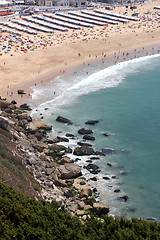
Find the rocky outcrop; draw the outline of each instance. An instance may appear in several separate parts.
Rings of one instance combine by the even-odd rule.
[[[102,134],[106,137],[110,136],[110,133],[106,133],[108,132]]]
[[[1,128],[9,132],[10,132],[15,129],[14,128],[15,123],[11,120],[5,117],[1,116],[0,117],[0,128]]]
[[[93,132],[93,131],[89,129],[81,128],[78,132],[78,133],[83,135],[88,134],[92,134]]]
[[[61,164],[69,163],[73,163],[73,160],[69,159],[71,158],[66,157],[62,157],[59,162]]]
[[[77,142],[77,144],[81,146],[92,147],[92,145],[88,143],[84,142]]]
[[[96,213],[98,215],[103,215],[109,213],[109,206],[108,205],[101,202],[97,202],[93,203],[93,209]]]
[[[90,173],[94,174],[98,174],[100,171],[99,167],[97,165],[90,163],[86,166],[83,167],[88,170]]]
[[[97,120],[90,120],[84,123],[90,125],[94,125],[100,122]]]
[[[79,156],[89,155],[93,155],[94,153],[94,149],[86,146],[81,146],[83,147],[76,147],[74,150],[73,154]]]
[[[44,129],[42,130],[48,131],[52,130],[52,127],[47,125],[48,124],[45,124],[42,120],[36,119],[32,121],[35,126],[39,129]]]
[[[6,101],[0,100],[0,108],[2,109],[6,109],[7,108],[11,105],[13,105],[11,103]]]
[[[76,164],[72,163],[67,163],[63,165],[58,168],[60,173],[60,177],[63,179],[69,179],[76,178],[82,175],[81,171],[81,167]]]
[[[89,135],[85,135],[84,134],[83,139],[93,141],[95,141],[95,137]]]
[[[25,104],[20,105],[20,109],[22,110],[31,111],[32,110],[29,105],[28,105],[24,103]]]
[[[67,123],[65,124],[71,125],[74,123],[70,122],[72,121],[68,119],[61,116],[58,116],[56,120],[57,121],[63,123]]]
[[[46,131],[50,131],[52,128],[40,120],[33,120],[26,112],[31,108],[27,105],[21,105],[21,108],[16,107],[14,103],[3,102],[1,105],[2,111],[0,117],[0,128],[1,128],[11,133],[20,155],[24,156],[22,161],[28,170],[34,177],[38,181],[41,188],[41,197],[45,200],[50,202],[54,200],[63,205],[73,216],[76,215],[83,221],[90,217],[84,212],[85,209],[94,211],[93,206],[94,192],[89,188],[87,183],[84,179],[76,179],[82,175],[81,167],[76,164],[68,157],[66,157],[66,153],[72,153],[72,149],[55,143],[63,141],[68,142],[70,138],[75,138],[75,136],[71,134],[65,134],[69,138],[62,137],[58,137],[55,139],[49,139],[46,135]],[[74,155],[81,156],[93,155],[95,153],[93,148],[87,142],[83,141],[78,143],[83,146],[75,148]],[[89,165],[88,163],[87,168],[91,173],[96,174],[101,170],[95,164]],[[80,188],[73,187],[73,183],[77,180],[81,180],[79,185],[84,187],[81,192]],[[57,120],[68,124],[72,124],[70,120],[64,118],[59,116]],[[92,130],[82,128],[79,132],[81,134],[91,134]],[[93,137],[86,135],[88,140],[93,140]],[[93,177],[91,181],[97,181],[97,178]],[[92,158],[97,160],[97,157]]]

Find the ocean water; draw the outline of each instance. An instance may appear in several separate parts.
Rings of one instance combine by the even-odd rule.
[[[99,160],[93,160],[93,163],[99,166],[101,172],[97,175],[90,174],[87,170],[83,169],[90,157],[83,157],[77,163],[82,167],[84,176],[88,179],[94,176],[97,177],[97,181],[90,184],[98,189],[99,195],[98,200],[107,203],[110,208],[110,214],[121,216],[128,218],[136,217],[145,219],[150,218],[155,218],[158,222],[160,219],[160,121],[160,55],[153,55],[139,58],[116,64],[116,65],[107,67],[100,62],[81,67],[76,69],[76,73],[70,72],[63,76],[59,76],[47,85],[34,88],[33,99],[32,103],[33,109],[32,114],[34,118],[43,116],[43,120],[53,126],[52,137],[63,136],[68,132],[72,133],[78,137],[74,140],[70,140],[69,145],[73,149],[77,146],[77,142],[82,140],[82,136],[77,133],[81,127],[92,129],[95,142],[87,141],[92,144],[94,149],[99,151],[103,148],[111,148],[115,150],[113,153],[100,158]],[[71,119],[74,124],[70,126],[55,121],[58,115]],[[98,124],[91,126],[84,124],[88,120],[99,120]],[[129,197],[126,203],[118,198],[126,195]],[[110,178],[108,180],[103,180],[104,175]],[[105,132],[109,133],[108,138],[103,135]],[[76,156],[70,155],[71,159],[76,159]],[[114,192],[115,189],[120,189],[119,193]],[[112,165],[108,167],[108,162]]]

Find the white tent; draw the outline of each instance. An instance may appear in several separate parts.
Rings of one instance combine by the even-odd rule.
[[[5,0],[0,0],[0,6],[4,7],[7,6],[11,5],[12,3]]]

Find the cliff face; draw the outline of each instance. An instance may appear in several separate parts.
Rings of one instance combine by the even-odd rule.
[[[22,162],[23,161],[23,157],[19,151],[18,150],[16,145],[13,141],[13,137],[10,133],[5,130],[1,128],[0,129],[0,181],[8,185],[8,186],[12,186],[17,192],[22,192],[27,195],[32,197],[39,198],[39,194],[40,188],[39,184],[36,182],[32,174],[29,173],[25,166]]]
[[[15,102],[10,103],[5,101],[0,100],[1,113],[0,114],[0,178],[2,182],[13,187],[18,191],[20,191],[30,196],[44,199],[50,202],[54,200],[64,206],[72,216],[78,216],[81,220],[83,222],[90,217],[86,211],[91,211],[98,215],[109,213],[109,207],[105,204],[95,205],[96,189],[92,190],[81,175],[81,167],[77,165],[74,161],[65,156],[68,153],[72,153],[72,149],[69,148],[62,145],[57,145],[56,142],[63,142],[69,140],[65,138],[47,139],[47,131],[51,131],[51,127],[46,125],[45,123],[40,120],[34,120],[29,115],[29,107],[25,104],[18,107],[16,106]]]

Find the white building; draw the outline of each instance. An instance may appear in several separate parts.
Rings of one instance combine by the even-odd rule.
[[[0,7],[5,7],[13,4],[14,3],[4,0],[0,0]]]

